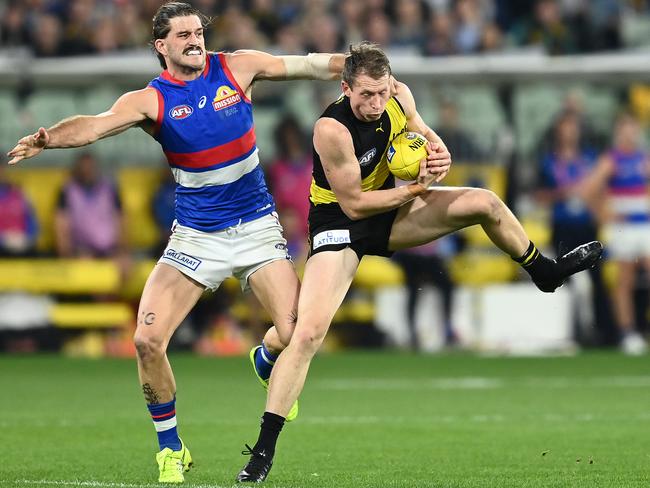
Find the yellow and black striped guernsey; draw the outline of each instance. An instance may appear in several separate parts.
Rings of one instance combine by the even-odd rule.
[[[335,119],[346,127],[350,133],[354,144],[355,155],[360,166],[362,182],[362,191],[390,188],[394,187],[394,177],[389,171],[386,158],[386,153],[390,143],[397,135],[405,131],[407,122],[404,110],[395,97],[390,98],[382,115],[379,120],[370,122],[361,121],[355,117],[348,97],[342,95],[338,100],[330,105],[321,116]],[[314,149],[313,154],[313,177],[310,192],[310,199],[312,206],[339,207],[336,197],[328,182],[318,153]]]

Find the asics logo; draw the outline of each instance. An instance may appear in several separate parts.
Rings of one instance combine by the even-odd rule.
[[[199,101],[198,106],[201,110],[205,106],[207,101],[207,97],[206,96],[202,96]]]

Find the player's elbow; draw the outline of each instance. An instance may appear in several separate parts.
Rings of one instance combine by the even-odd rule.
[[[362,219],[365,215],[360,207],[357,203],[346,203],[340,202],[341,208],[346,216],[350,219],[354,221]]]

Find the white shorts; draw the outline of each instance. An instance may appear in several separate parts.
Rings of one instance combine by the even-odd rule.
[[[606,248],[609,258],[621,261],[633,261],[639,258],[650,257],[650,223],[639,223],[617,222],[605,226],[605,234]]]
[[[234,276],[239,280],[243,291],[249,290],[248,279],[255,271],[276,260],[290,259],[277,214],[274,212],[258,219],[214,232],[203,232],[175,223],[167,247],[158,262],[173,266],[184,274],[212,290],[216,290],[227,277]]]

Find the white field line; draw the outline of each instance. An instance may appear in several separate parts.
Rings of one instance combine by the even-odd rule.
[[[148,483],[144,484],[134,483],[110,482],[87,480],[77,480],[73,481],[57,480],[33,480],[23,479],[10,481],[6,480],[0,480],[3,483],[8,483],[20,486],[51,486],[72,487],[95,488],[160,488],[161,485],[157,483]],[[223,485],[203,484],[183,484],[189,488],[230,488]]]
[[[476,390],[508,388],[512,387],[557,389],[576,388],[650,388],[650,376],[615,376],[586,378],[578,377],[523,377],[519,378],[479,377],[435,378],[384,378],[327,379],[317,380],[310,383],[310,387],[321,389],[340,390]]]
[[[92,488],[161,488],[161,483],[134,483],[108,482],[89,480],[77,480],[73,481],[63,480],[45,480],[47,479],[33,480],[24,479],[18,480],[6,480],[0,479],[0,487],[10,486],[27,487],[31,486],[36,487],[69,487]],[[185,488],[236,488],[240,486],[239,484],[226,485],[208,484],[195,484],[187,481],[182,486]],[[288,488],[281,485],[271,484],[272,488]],[[292,485],[291,488],[301,488],[298,486]],[[316,473],[312,476],[318,476]]]
[[[483,423],[499,423],[510,422],[517,419],[525,420],[525,416],[520,415],[507,417],[497,414],[484,414],[477,413],[469,415],[440,415],[418,416],[351,416],[313,416],[305,415],[300,417],[300,425],[376,425],[389,423],[394,424],[412,425]],[[553,422],[611,422],[615,421],[628,422],[633,421],[642,422],[650,422],[650,412],[614,416],[606,414],[594,414],[587,412],[576,414],[558,414],[551,412],[535,416],[536,421]],[[207,421],[197,422],[190,418],[183,419],[183,425],[198,426],[224,425],[233,426],[247,426],[251,425],[251,420],[243,418],[222,420],[214,419]],[[38,422],[31,420],[23,422],[28,427],[51,427],[58,424],[44,420]],[[6,420],[0,422],[0,428],[17,427],[20,423]],[[84,423],[84,426],[90,427],[99,426],[100,421]],[[115,487],[131,488],[129,485],[115,484]],[[205,485],[206,488],[213,485]],[[218,488],[217,484],[212,488]]]

